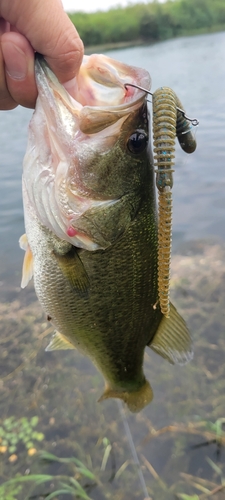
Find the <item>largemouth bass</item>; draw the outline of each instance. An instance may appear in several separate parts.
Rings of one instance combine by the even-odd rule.
[[[29,137],[23,172],[23,195],[26,235],[21,237],[20,246],[26,251],[23,266],[22,287],[26,286],[32,276],[38,298],[48,317],[57,330],[46,350],[77,348],[90,357],[105,378],[105,390],[100,400],[113,397],[122,399],[133,412],[139,411],[152,400],[153,392],[143,372],[144,349],[148,346],[170,362],[184,364],[192,358],[191,339],[185,323],[174,306],[170,303],[170,318],[163,316],[158,303],[157,264],[157,210],[156,205],[154,171],[149,138],[149,122],[145,92],[126,84],[135,84],[150,89],[150,77],[147,71],[125,65],[102,55],[84,56],[74,91],[75,98],[71,97],[57,79],[41,56],[37,56],[35,66],[38,95],[36,107],[29,129]]]

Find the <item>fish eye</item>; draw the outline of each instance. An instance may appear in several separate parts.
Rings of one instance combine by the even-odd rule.
[[[139,154],[143,152],[147,145],[148,141],[148,136],[145,131],[141,129],[137,129],[136,131],[132,133],[128,140],[127,145],[128,150],[132,153],[135,154]]]

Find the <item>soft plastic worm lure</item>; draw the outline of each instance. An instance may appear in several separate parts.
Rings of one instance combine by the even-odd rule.
[[[197,119],[190,119],[186,115],[179,100],[173,90],[167,87],[162,87],[157,90],[153,94],[142,87],[138,87],[141,90],[153,96],[153,133],[154,157],[156,177],[156,185],[158,189],[158,288],[160,308],[163,314],[168,318],[170,311],[170,302],[169,298],[170,288],[170,270],[172,239],[172,193],[174,165],[175,151],[175,141],[176,135],[183,150],[188,153],[192,153],[196,148],[196,142],[191,130],[190,121],[194,127],[199,123]],[[125,84],[125,86],[130,85],[137,88],[136,84]]]

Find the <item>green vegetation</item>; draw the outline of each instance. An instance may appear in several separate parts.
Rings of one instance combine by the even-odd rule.
[[[47,489],[54,490],[43,494],[45,499],[46,500],[56,499],[56,495],[68,495],[72,498],[78,498],[86,500],[91,500],[90,496],[86,493],[84,488],[81,486],[80,482],[82,478],[86,478],[94,484],[96,483],[95,475],[84,466],[80,461],[73,457],[69,458],[61,458],[49,453],[43,452],[38,456],[43,460],[51,463],[56,462],[69,464],[73,464],[73,476],[61,475],[37,474],[18,476],[4,483],[0,488],[0,500],[18,500],[18,495],[24,488],[23,497],[22,495],[23,500],[29,500],[32,492],[33,496],[37,487],[46,483],[50,485]],[[49,484],[54,481],[53,487]],[[36,495],[31,497],[36,499]],[[29,490],[29,484],[32,484]]]
[[[72,499],[92,500],[91,492],[97,487],[103,489],[104,473],[113,452],[113,448],[108,439],[104,437],[101,441],[103,446],[103,456],[101,465],[95,473],[88,468],[79,460],[73,456],[64,458],[55,455],[46,451],[42,451],[37,454],[39,461],[39,469],[44,466],[57,464],[65,469],[52,474],[46,473],[30,473],[30,469],[23,475],[19,474],[3,483],[0,487],[0,500],[30,500],[34,498],[45,498],[45,500],[58,500],[58,496],[63,499],[67,496]],[[168,499],[193,500],[205,500],[225,490],[224,464],[221,466],[206,455],[205,459],[212,470],[212,477],[208,480],[196,475],[181,473],[182,481],[170,485],[163,480],[144,456],[140,455],[143,464],[150,471],[157,483],[156,488],[151,493],[154,499],[164,499],[165,493]],[[186,439],[190,434],[198,435],[205,439],[198,447],[207,446],[215,442],[221,454],[225,444],[225,433],[223,429],[225,418],[219,418],[215,423],[197,418],[195,422],[189,422],[187,426],[177,424],[159,429],[149,428],[149,434],[144,441],[154,440],[165,433],[177,433],[186,437],[179,445],[179,453],[183,452],[187,442]],[[125,461],[114,475],[117,481],[121,475],[126,475],[126,470],[130,461]],[[193,488],[201,493],[188,495]],[[180,493],[178,489],[185,489],[188,493]]]
[[[34,445],[34,441],[42,441],[44,438],[44,434],[36,431],[34,429],[38,423],[38,416],[33,416],[30,420],[25,417],[23,417],[18,420],[13,416],[5,419],[0,427],[0,453],[4,453],[8,451],[11,454],[15,454],[19,445],[23,444],[27,450],[35,450]]]
[[[104,45],[122,43],[148,43],[155,42],[173,37],[202,32],[209,32],[225,29],[225,4],[224,0],[197,0],[170,0],[162,4],[156,0],[147,4],[139,4],[131,5],[125,8],[119,7],[112,8],[107,12],[97,11],[99,12],[89,14],[81,12],[70,14],[70,18],[75,25],[86,47],[97,45]]]

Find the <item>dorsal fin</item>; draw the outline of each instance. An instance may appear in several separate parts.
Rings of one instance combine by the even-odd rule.
[[[185,364],[193,358],[192,342],[190,334],[184,320],[177,311],[175,307],[170,302],[170,318],[163,316],[153,340],[149,343],[149,347],[158,354],[169,361],[172,364]]]

